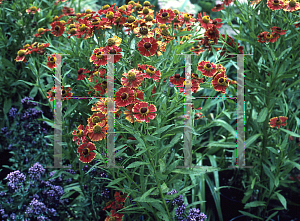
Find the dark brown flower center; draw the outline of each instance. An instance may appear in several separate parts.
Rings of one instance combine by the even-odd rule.
[[[112,49],[108,52],[111,54],[116,54],[116,50],[114,49]]]
[[[153,71],[155,70],[151,67],[149,67],[150,72],[151,71]]]
[[[122,93],[121,98],[121,99],[125,100],[127,98],[127,94],[126,93]]]
[[[148,28],[144,27],[141,27],[139,32],[141,33],[139,34],[146,35],[148,34]]]
[[[79,71],[78,69],[78,74],[82,74],[83,72],[83,70],[81,68]]]
[[[282,29],[279,27],[275,28],[280,31]]]
[[[167,12],[163,12],[162,15],[162,17],[167,17],[168,15],[168,13]]]
[[[218,23],[215,19],[212,23],[215,25]]]
[[[57,31],[59,31],[60,27],[59,26],[55,26],[54,30],[55,29]]]
[[[276,120],[276,125],[279,125],[283,122],[279,119]]]
[[[84,149],[83,152],[84,155],[87,155],[89,151],[87,150],[89,149]]]
[[[144,44],[144,48],[149,49],[151,48],[151,43],[148,42]]]
[[[279,0],[274,0],[274,3],[279,3]]]
[[[179,79],[180,78],[180,74],[175,74],[175,78]]]
[[[50,61],[54,61],[54,58],[52,57],[51,56]]]
[[[147,108],[143,107],[142,109],[141,107],[141,113],[146,113],[147,112]]]
[[[206,64],[206,67],[209,68],[212,66],[210,64]]]
[[[93,125],[94,124],[95,124],[101,121],[100,118],[101,117],[96,116],[92,118]]]
[[[217,3],[216,8],[220,8],[222,5],[223,4],[218,4]]]
[[[223,77],[222,79],[221,77],[219,80],[220,83],[223,83],[224,81]]]

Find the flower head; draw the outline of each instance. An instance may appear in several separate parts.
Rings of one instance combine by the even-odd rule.
[[[277,126],[277,129],[279,129],[279,128],[287,125],[287,123],[285,123],[288,118],[289,117],[282,116],[278,116],[280,117],[275,117],[270,119],[270,123],[269,121],[270,127],[272,127],[273,128]]]
[[[139,41],[138,45],[138,49],[141,54],[141,55],[145,56],[149,56],[147,57],[154,55],[158,48],[158,44],[155,38],[151,37],[149,38],[143,38]]]
[[[78,152],[80,157],[79,160],[84,163],[90,163],[95,157],[96,155],[97,154],[91,151],[96,150],[96,148],[94,144],[90,142],[86,143],[85,143],[79,146],[77,150],[77,154]]]
[[[154,104],[149,104],[146,102],[139,102],[141,103],[136,103],[133,108],[132,111],[134,114],[135,119],[143,121],[147,123],[151,122],[149,120],[149,119],[152,120],[156,117],[156,113],[155,113],[157,110]]]

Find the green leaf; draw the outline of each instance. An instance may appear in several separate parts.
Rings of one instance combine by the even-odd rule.
[[[156,141],[160,140],[160,138],[153,136],[148,135],[144,137],[146,139],[144,140],[152,141]]]
[[[64,116],[63,115],[64,119],[76,108],[79,103],[80,102],[77,102],[69,108],[67,110]]]
[[[262,201],[256,201],[248,203],[244,206],[244,209],[247,209],[252,207],[256,207],[265,206],[266,202]]]
[[[284,196],[277,192],[275,192],[275,193],[283,206],[284,206],[285,209],[287,209],[287,202]]]
[[[138,167],[142,165],[148,165],[150,164],[146,162],[136,161],[138,162],[134,162],[127,166],[126,168],[128,169],[129,168],[133,168]]]
[[[36,95],[38,91],[38,87],[33,87],[29,95],[29,96],[34,98]]]
[[[174,36],[177,37],[182,36],[186,36],[190,34],[193,34],[193,32],[189,31],[183,31],[178,33]]]
[[[246,140],[245,143],[245,148],[247,148],[255,141],[256,141],[259,136],[261,136],[261,134],[257,134],[255,135],[254,135]]]
[[[258,122],[264,122],[267,116],[268,112],[268,108],[266,107],[262,109],[258,116],[257,121]]]
[[[268,149],[273,153],[276,155],[280,154],[277,152],[279,151],[277,151],[272,147],[265,147]]]
[[[260,220],[264,220],[264,219],[249,213],[244,211],[238,210],[238,211],[244,215],[254,218],[256,218]]]
[[[118,178],[110,182],[107,186],[108,187],[113,186],[114,184],[121,183],[119,182],[126,178],[127,177],[120,177],[122,178]]]
[[[12,105],[11,104],[11,98],[8,99],[5,97],[4,105],[3,110],[5,116],[9,111],[10,110]]]
[[[143,194],[140,198],[141,200],[146,199],[146,196],[147,198],[156,187],[154,187],[150,189]]]
[[[234,130],[231,125],[230,126],[227,122],[223,121],[225,120],[215,119],[213,122],[220,126],[221,126],[231,133],[233,136],[233,137],[237,137],[237,131]]]
[[[164,132],[169,128],[173,126],[175,124],[170,124],[172,125],[163,126],[165,127],[160,128],[153,133],[152,135],[158,134],[162,134]]]
[[[166,184],[165,181],[161,186],[162,191],[163,193],[167,193],[169,190],[169,189]],[[159,189],[157,188],[150,194],[153,195],[159,195]]]
[[[285,132],[290,135],[294,137],[300,137],[300,135],[288,130],[281,128],[278,129],[283,130],[281,131]]]
[[[30,86],[37,86],[37,85],[23,80],[18,80],[18,81],[28,84]]]

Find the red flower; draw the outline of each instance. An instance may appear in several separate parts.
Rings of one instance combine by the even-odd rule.
[[[37,7],[34,6],[30,7],[30,8],[26,10],[27,14],[32,13],[30,14],[35,14],[36,12],[40,12],[40,8],[37,9]]]
[[[138,64],[138,67],[143,70],[147,72],[143,74],[144,78],[148,78],[149,79],[153,78],[156,81],[160,79],[161,77],[161,72],[154,67],[155,66],[147,65],[142,65]]]
[[[138,120],[144,121],[144,122],[148,123],[150,122],[149,119],[152,120],[156,117],[156,115],[155,113],[157,110],[154,104],[149,104],[146,102],[141,102],[136,104],[135,104],[132,110],[134,114],[134,117]]]
[[[191,84],[191,89],[193,93],[196,93],[197,92],[199,88],[199,84],[197,80],[196,79],[192,79]],[[179,90],[180,93],[183,92],[185,93],[185,86],[186,82],[184,81],[182,85],[176,86],[174,87],[180,87]]]
[[[82,138],[84,135],[84,125],[79,125],[76,131],[75,129],[72,134],[74,137],[73,136],[73,141],[76,141],[77,139],[77,145],[79,145],[79,141],[83,139]]]
[[[144,38],[139,41],[138,45],[138,49],[141,54],[141,55],[145,56],[150,56],[154,55],[158,48],[158,45],[156,40],[152,37],[148,38]]]
[[[72,8],[66,7],[64,6],[62,11],[65,16],[68,16],[70,14],[74,14],[74,9]]]
[[[106,54],[103,52],[105,52],[103,47],[98,48],[94,49],[93,54],[90,58],[89,61],[98,66],[103,65],[103,66],[107,64],[107,56],[102,54]]]
[[[225,78],[225,74],[224,72],[220,72],[222,73],[217,74],[213,80],[212,79],[212,84],[215,90],[217,91],[221,91],[221,94],[225,94],[226,93],[226,89],[228,85],[229,87],[229,81],[228,81],[226,76]]]
[[[88,73],[90,72],[86,69],[80,68],[78,71],[77,81],[78,80],[82,80],[87,77],[85,76],[87,75],[83,75],[83,73]]]
[[[224,9],[224,4],[218,4],[213,8],[210,10],[214,12],[220,11]]]
[[[107,128],[106,121],[104,120],[100,122],[99,122],[94,125],[91,123],[87,125],[88,127],[88,135],[92,142],[93,141],[99,141],[103,140],[106,136],[107,132]]]
[[[285,35],[287,30],[283,30],[279,27],[277,27],[275,26],[270,29],[274,32],[271,33],[274,34]]]
[[[201,26],[205,29],[207,29],[213,25],[211,24],[210,23],[210,16],[205,14],[205,12],[203,12],[203,17],[201,13],[198,14],[198,18],[197,21],[200,22]]]
[[[16,59],[13,60],[16,60],[18,62],[23,61],[24,63],[28,60],[25,59],[25,55],[29,54],[29,51],[27,50],[22,49],[18,51],[18,55],[17,55]]]
[[[140,86],[144,78],[142,73],[139,71],[135,69],[131,69],[128,73],[123,73],[123,77],[124,76],[127,78],[122,77],[121,81],[122,85],[128,87],[132,88],[136,88],[136,87]]]
[[[175,75],[170,77],[170,82],[174,85],[178,85],[176,86],[180,85],[183,85],[183,83],[185,79],[180,76],[180,74],[175,74]]]
[[[217,44],[218,42],[219,36],[219,32],[216,26],[214,24],[212,27],[208,27],[204,35],[210,40],[214,40],[214,43]]]
[[[135,118],[134,119],[134,115],[132,111],[132,110],[134,106],[133,104],[129,105],[125,108],[128,109],[124,111],[125,119],[129,121],[130,123],[134,123],[133,122]],[[137,120],[137,119],[135,121],[140,123],[142,122],[141,120]]]
[[[55,36],[57,37],[62,35],[64,32],[65,28],[63,24],[59,21],[55,21],[50,24],[51,26],[51,33]]]
[[[115,192],[114,196],[116,201],[119,202],[124,202],[126,197],[127,197],[127,194],[122,194],[119,192]]]
[[[288,117],[280,116],[279,117],[275,117],[270,119],[270,123],[269,121],[270,127],[272,127],[273,128],[277,126],[277,130],[278,129],[281,127],[286,126],[287,123],[283,123],[288,119]]]
[[[48,67],[52,69],[56,67],[55,62],[56,60],[55,55],[57,54],[53,54],[53,55],[50,56],[52,57],[47,57],[47,62],[48,60],[47,64],[47,68]]]
[[[94,144],[90,142],[86,143],[85,143],[79,146],[77,150],[77,154],[78,152],[80,157],[79,160],[84,163],[90,163],[95,157],[96,155],[97,154],[91,151],[96,150],[96,148]]]
[[[125,87],[127,88],[122,87],[124,88],[120,88],[118,92],[117,91],[115,95],[116,103],[119,107],[124,107],[128,105],[133,103],[135,99],[134,92],[134,91],[129,88]]]
[[[273,11],[282,9],[284,5],[284,1],[280,0],[268,0],[267,3],[267,7]]]
[[[216,68],[217,68],[215,64],[213,62],[205,61],[203,60],[198,64],[197,69],[202,72],[203,75],[207,77],[213,77],[213,75],[217,72]],[[213,68],[215,69],[212,69]]]
[[[170,9],[160,9],[159,13],[156,14],[156,21],[161,24],[170,23],[175,17],[175,13]]]
[[[104,47],[103,52],[104,50],[104,54],[113,54],[114,56],[113,55],[114,59],[114,63],[118,62],[122,57],[122,54],[119,52],[122,52],[122,49],[114,45],[110,46],[106,45],[108,46]]]

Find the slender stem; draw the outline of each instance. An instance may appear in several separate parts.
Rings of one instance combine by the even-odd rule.
[[[148,148],[147,147],[145,140],[142,138],[143,139],[147,149],[147,154],[148,152],[149,159],[151,163],[153,168],[154,174],[156,181],[156,182],[158,186],[159,191],[161,196],[161,198],[166,209],[169,219],[171,220],[171,216],[170,215],[169,210],[164,199],[164,197],[162,191],[161,186],[156,174],[156,168],[152,160],[151,156],[152,156]]]

